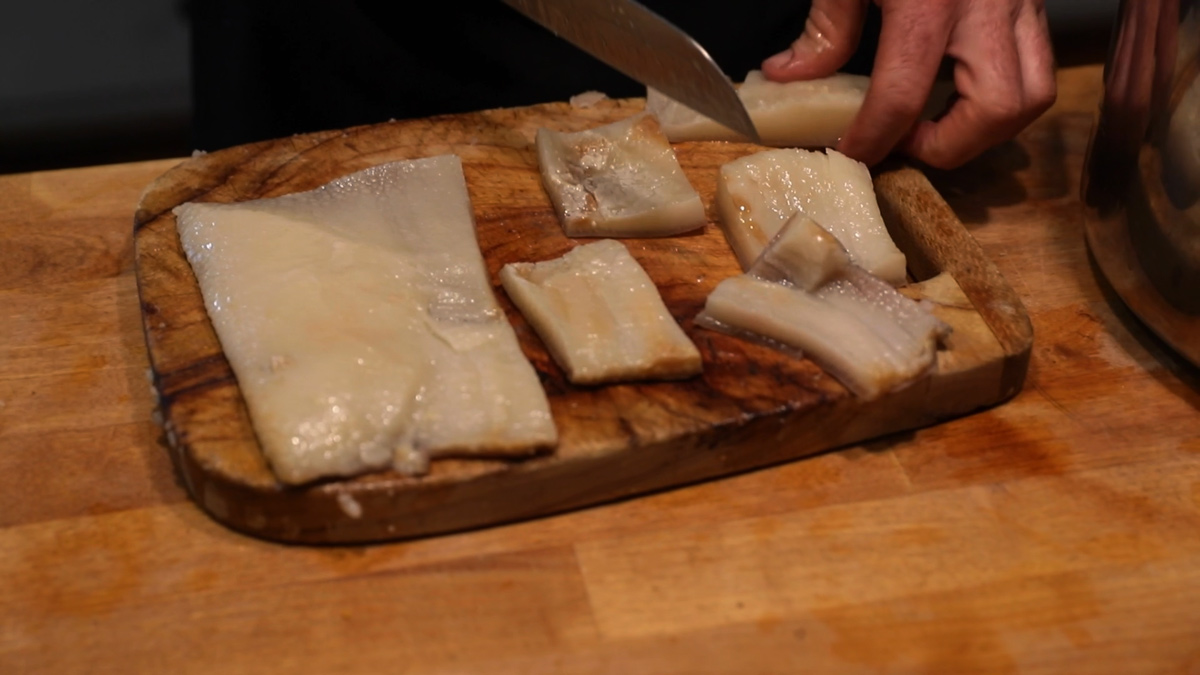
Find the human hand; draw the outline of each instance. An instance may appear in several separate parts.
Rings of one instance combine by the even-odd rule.
[[[881,32],[871,81],[863,106],[838,146],[838,150],[870,165],[879,162],[894,148],[939,169],[958,167],[996,144],[1012,138],[1051,106],[1056,96],[1054,62],[1043,0],[875,0],[882,10]],[[868,0],[814,0],[803,35],[788,50],[763,61],[764,76],[775,81],[803,80],[831,75],[846,63],[856,49],[861,36]],[[954,82],[958,96],[943,116],[933,121],[920,120],[944,55],[954,59]]]

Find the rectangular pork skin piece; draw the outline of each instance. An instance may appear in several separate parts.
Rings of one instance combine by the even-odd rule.
[[[832,149],[822,152],[797,149],[775,149],[757,153],[726,163],[719,171],[716,200],[723,230],[743,269],[749,269],[767,244],[793,215],[800,213],[814,220],[836,237],[849,253],[852,262],[895,286],[906,283],[906,259],[888,233],[878,206],[870,173],[866,166]]]
[[[756,336],[813,360],[856,395],[868,400],[905,386],[935,367],[937,341],[948,333],[949,327],[935,317],[927,305],[906,298],[888,283],[852,263],[846,249],[825,228],[799,212],[784,225],[745,274],[722,281],[708,297],[696,324],[736,335]]]
[[[622,243],[612,240],[603,240],[575,248],[561,258],[537,263],[517,263],[506,265],[499,274],[505,289],[573,383],[582,384],[653,379],[681,379],[701,373],[701,355],[667,309],[651,279]]]
[[[824,78],[784,83],[768,81],[759,70],[752,70],[737,90],[764,145],[779,147],[823,148],[835,146],[861,108],[870,80],[867,76],[840,73]],[[689,141],[735,141],[744,140],[734,131],[651,88],[647,90],[646,111],[657,116],[668,139],[674,143]]]
[[[670,236],[704,227],[707,219],[703,203],[681,168],[670,145],[654,116],[639,114],[624,120],[593,129],[570,133],[539,129],[536,140],[541,178],[565,233],[568,237],[655,237]]]
[[[343,177],[308,192],[232,204],[187,203],[174,209],[182,244],[199,283],[209,315],[245,399],[263,451],[279,480],[292,484],[392,467],[407,474],[423,472],[430,457],[445,455],[527,455],[552,446],[558,438],[545,393],[493,293],[475,235],[474,222],[460,160],[454,155],[383,164]]]

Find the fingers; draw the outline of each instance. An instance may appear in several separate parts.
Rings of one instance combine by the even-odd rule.
[[[1026,2],[1018,16],[1015,31],[1018,54],[1021,63],[1022,81],[1030,110],[1037,110],[1028,121],[1033,120],[1052,105],[1057,96],[1057,84],[1055,74],[1055,60],[1050,37],[1050,31],[1044,6],[1041,2],[1035,3]]]
[[[875,164],[898,146],[919,160],[936,167],[951,168],[963,164],[990,147],[1014,136],[1052,104],[1056,95],[1054,64],[1043,0],[876,0],[882,11],[882,28],[870,86],[859,113],[838,145],[840,151],[868,164]],[[763,61],[764,76],[780,82],[831,76],[851,57],[860,39],[868,0],[814,0],[803,35],[786,51]],[[939,121],[918,123],[944,55],[955,59],[956,101]]]
[[[764,61],[762,65],[763,73],[769,80],[786,81],[811,79],[831,75],[847,62],[857,48],[865,19],[868,0],[814,0],[807,19],[804,33],[788,49]]]
[[[987,30],[993,37],[989,40],[964,40],[963,44],[953,43],[949,49],[958,60],[955,70],[955,84],[960,96],[943,117],[935,122],[923,122],[914,129],[904,148],[908,154],[934,167],[949,168],[960,165],[996,143],[997,139],[1017,130],[1016,122],[1022,111],[1022,103],[1019,98],[1022,87],[1022,75],[1016,40],[1010,25],[1006,25],[993,14],[986,17],[974,16],[965,18],[963,29],[973,31]]]
[[[930,93],[956,18],[955,9],[959,3],[942,0],[901,1],[880,2],[882,13],[882,27],[870,85],[862,107],[838,146],[838,150],[869,165],[879,162],[907,135],[920,116]]]
[[[934,167],[951,168],[959,166],[993,146],[1014,136],[1049,107],[1056,96],[1053,60],[1044,13],[1039,3],[1021,2],[1014,10],[1003,6],[1010,3],[976,3],[976,10],[956,25],[947,53],[956,58],[955,81],[960,97],[941,120],[917,124],[902,148],[910,155]],[[980,34],[992,35],[989,41],[978,40]]]
[[[956,25],[947,53],[958,59],[954,80],[960,96],[942,119],[918,124],[904,145],[906,153],[934,167],[951,168],[963,165],[987,149],[1016,135],[1054,103],[1056,92],[1054,61],[1045,14],[1041,2],[1022,1],[1014,11],[1005,12],[1002,2],[978,2],[976,11]],[[980,41],[976,36],[982,34],[995,36],[989,41]]]

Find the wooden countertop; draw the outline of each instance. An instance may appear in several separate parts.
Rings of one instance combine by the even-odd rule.
[[[0,672],[218,671],[405,672],[1200,672],[1200,375],[1170,354],[1099,283],[1084,242],[1078,177],[1097,100],[1100,68],[1090,65],[1061,71],[1059,104],[1018,138],[965,169],[931,178],[1022,298],[1035,324],[1035,345],[1029,380],[1020,396],[999,408],[923,430],[745,475],[532,522],[397,544],[333,548],[290,547],[249,539],[215,524],[190,502],[176,480],[152,408],[132,263],[132,210],[142,188],[176,162],[172,160],[0,177]]]

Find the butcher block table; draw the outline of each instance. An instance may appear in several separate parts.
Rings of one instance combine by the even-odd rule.
[[[1200,377],[1131,317],[1097,276],[1085,245],[1078,181],[1099,92],[1099,66],[1062,69],[1058,104],[1014,141],[956,172],[932,173],[932,181],[1021,298],[1035,327],[1032,360],[1023,391],[1004,405],[957,420],[745,474],[532,521],[389,544],[317,547],[276,544],[239,534],[217,523],[191,502],[176,476],[154,410],[134,269],[132,216],[141,191],[179,159],[0,177],[0,672],[569,672],[573,673],[928,672],[1200,672]]]

